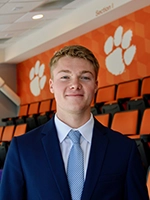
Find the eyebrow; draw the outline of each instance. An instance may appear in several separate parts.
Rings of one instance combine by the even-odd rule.
[[[87,70],[83,70],[85,71],[81,71],[80,75],[84,74],[89,73],[93,76],[94,76],[93,73]],[[69,70],[61,70],[57,73],[59,74],[60,73],[64,73],[62,72],[66,73],[70,73],[71,75],[71,71]]]
[[[71,73],[71,71],[67,70],[61,70],[57,72],[59,73],[58,74],[63,72],[66,73]]]

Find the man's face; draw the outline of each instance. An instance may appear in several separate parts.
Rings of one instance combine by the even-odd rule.
[[[76,113],[85,112],[86,110],[90,110],[90,108],[91,102],[95,93],[97,89],[97,81],[96,81],[94,68],[90,62],[84,59],[80,58],[74,58],[67,56],[64,57],[60,58],[53,70],[52,78],[49,83],[50,85],[50,91],[55,94],[54,95],[57,103],[57,112],[63,112]]]

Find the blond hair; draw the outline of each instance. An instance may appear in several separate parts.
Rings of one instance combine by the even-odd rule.
[[[51,75],[53,70],[54,65],[58,62],[59,59],[65,56],[69,56],[74,57],[85,59],[92,63],[95,72],[96,78],[97,79],[99,68],[100,67],[98,61],[94,55],[90,50],[83,46],[77,45],[73,45],[69,46],[66,46],[59,50],[60,51],[55,52],[54,56],[51,58],[50,63],[50,67]]]

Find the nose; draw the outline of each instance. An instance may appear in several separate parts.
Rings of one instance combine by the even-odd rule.
[[[70,83],[70,87],[69,88],[73,90],[80,90],[82,86],[79,79],[77,78],[71,81],[73,82]]]

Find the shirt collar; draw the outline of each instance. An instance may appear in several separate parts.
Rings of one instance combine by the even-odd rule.
[[[74,130],[78,130],[84,138],[85,140],[86,138],[87,142],[91,143],[93,131],[94,123],[94,119],[92,113],[91,116],[89,120],[83,125],[80,127]],[[57,129],[58,137],[61,144],[63,141],[67,136],[67,135],[72,128],[67,125],[58,118],[56,114],[55,115],[54,120],[56,127],[56,131]]]

